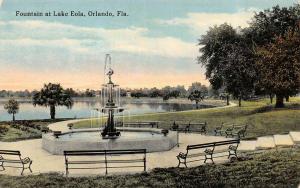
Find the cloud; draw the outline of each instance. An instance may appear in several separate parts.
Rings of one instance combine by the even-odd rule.
[[[100,51],[108,51],[112,52],[116,51],[136,53],[148,55],[156,55],[170,57],[195,57],[197,53],[197,48],[195,44],[186,42],[180,39],[172,37],[147,37],[148,29],[135,27],[116,29],[110,29],[86,27],[77,26],[55,22],[38,21],[32,20],[28,20],[26,21],[0,21],[0,25],[2,28],[0,32],[0,36],[5,36],[4,38],[0,37],[0,43],[5,45],[26,46],[44,46],[53,47],[55,46],[64,47],[71,50],[84,53]]]
[[[233,27],[237,27],[239,26],[244,27],[248,26],[248,23],[253,15],[254,15],[254,9],[249,9],[247,10],[241,11],[234,13],[195,13],[193,12],[187,13],[187,17],[183,18],[175,18],[167,20],[156,20],[157,23],[170,25],[173,26],[182,26],[190,28],[193,33],[196,34],[204,34],[207,30],[210,27],[214,25],[219,25],[225,23],[225,22],[232,25]]]

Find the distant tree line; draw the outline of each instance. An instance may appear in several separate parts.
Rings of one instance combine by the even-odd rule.
[[[199,82],[194,82],[193,84],[186,89],[184,86],[175,86],[177,87],[166,86],[160,89],[155,87],[154,88],[150,88],[130,89],[129,88],[125,89],[121,88],[121,90],[120,95],[124,97],[129,95],[132,97],[138,98],[143,97],[152,97],[150,98],[163,97],[166,101],[170,98],[187,98],[193,91],[197,90],[201,92],[205,98],[209,95],[209,89],[207,86],[203,85]],[[73,88],[67,88],[63,91],[71,97],[95,97],[100,95],[102,91],[98,90],[88,89],[82,91],[78,90],[74,90]],[[35,95],[40,92],[36,90],[32,91],[27,90],[21,91],[9,91],[4,90],[0,91],[0,97],[26,97],[31,98],[35,96]]]
[[[161,97],[165,100],[167,100],[171,98],[188,98],[191,93],[196,90],[202,93],[203,97],[205,97],[209,96],[209,91],[208,93],[209,88],[207,86],[203,85],[199,82],[194,82],[193,84],[186,89],[184,86],[180,85],[176,86],[177,87],[166,86],[160,89],[155,87],[153,88],[128,89],[121,89],[121,96],[127,96],[129,93],[131,97],[139,98],[142,97],[148,97],[152,98]]]

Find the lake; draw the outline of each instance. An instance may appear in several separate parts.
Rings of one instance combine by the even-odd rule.
[[[169,102],[165,102],[161,99],[149,98],[133,99],[129,99],[127,98],[122,100],[122,104],[125,109],[124,115],[133,115],[149,113],[181,111],[195,109],[195,105],[190,102],[190,101],[182,99],[178,100],[170,100]],[[94,109],[100,107],[100,101],[96,98],[74,98],[74,104],[71,109],[61,106],[56,107],[56,118],[85,118],[94,117],[95,113]],[[33,106],[30,99],[15,99],[19,101],[20,105],[19,113],[16,114],[16,120],[44,119],[50,118],[50,109],[46,107],[40,106]],[[4,108],[4,104],[6,103],[8,99],[0,99],[0,121],[9,121],[12,119],[12,115],[8,114]],[[213,106],[207,105],[199,105],[199,108],[204,108],[211,107]]]

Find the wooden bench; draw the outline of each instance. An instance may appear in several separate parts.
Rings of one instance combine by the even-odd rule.
[[[171,130],[178,131],[182,131],[186,133],[189,132],[198,132],[202,134],[202,133],[206,134],[207,132],[207,122],[193,123],[190,122],[186,123],[181,123],[174,121],[171,127]]]
[[[187,167],[187,163],[189,163],[203,160],[205,164],[207,160],[211,160],[213,164],[214,163],[213,158],[222,157],[227,156],[230,160],[230,157],[234,156],[237,157],[237,149],[240,142],[240,140],[226,140],[228,141],[223,141],[207,143],[194,145],[188,145],[185,153],[181,152],[177,155],[178,162],[179,162],[177,167],[180,167],[181,164],[184,164],[186,168]],[[221,146],[225,146],[227,148],[222,149]],[[225,156],[225,153],[229,153],[227,154]],[[219,148],[220,150],[217,149]]]
[[[225,131],[226,135],[226,137],[236,137],[240,138],[245,137],[246,131],[248,126],[247,124],[245,125],[234,125],[232,128]]]
[[[0,167],[2,167],[2,171],[6,170],[5,169],[5,167],[17,168],[21,168],[22,169],[21,174],[22,176],[25,169],[29,169],[31,173],[32,171],[31,169],[32,161],[29,157],[23,158],[22,159],[20,151],[10,150],[0,150]],[[16,165],[10,166],[5,164],[16,164]],[[15,166],[18,164],[20,164],[23,166]]]
[[[228,124],[222,123],[222,124],[214,129],[215,136],[219,135],[221,136],[225,135],[230,134],[230,133],[234,128],[235,124]]]
[[[64,151],[66,170],[67,177],[70,169],[105,169],[105,174],[108,174],[108,169],[113,168],[132,168],[143,167],[143,170],[146,171],[146,149],[135,149],[131,150],[95,150],[73,151]],[[123,156],[128,155],[131,159],[113,159],[119,156]],[[83,159],[79,156],[96,156],[88,159]],[[127,164],[120,166],[115,166],[115,164]],[[134,157],[133,155],[139,155]],[[80,159],[79,161],[78,156]],[[82,166],[85,165],[85,167]]]
[[[157,121],[151,121],[147,122],[125,122],[122,124],[126,127],[127,126],[142,127],[148,127],[150,126],[152,128],[157,127],[155,128],[159,128],[159,122]]]
[[[207,132],[207,122],[199,123],[192,123],[190,121],[187,127],[187,132],[198,132],[202,134],[206,134]]]

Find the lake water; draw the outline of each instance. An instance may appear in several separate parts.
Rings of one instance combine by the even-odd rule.
[[[123,106],[126,110],[125,109],[124,115],[132,115],[150,113],[162,112],[181,111],[195,109],[195,106],[188,102],[185,103],[181,101],[177,103],[175,102],[166,103],[159,99],[135,99],[131,100],[123,100]],[[73,117],[82,118],[87,118],[96,116],[93,109],[100,107],[100,102],[96,99],[76,99],[72,108],[68,110],[66,107],[60,106],[56,107],[56,118],[75,118]],[[44,119],[50,119],[50,109],[46,107],[38,106],[33,106],[30,100],[18,100],[20,104],[20,108],[19,111],[16,115],[16,120]],[[9,121],[12,119],[12,115],[8,114],[6,110],[4,109],[4,105],[7,101],[7,99],[0,99],[0,121]],[[210,106],[199,106],[200,108],[208,107]]]

